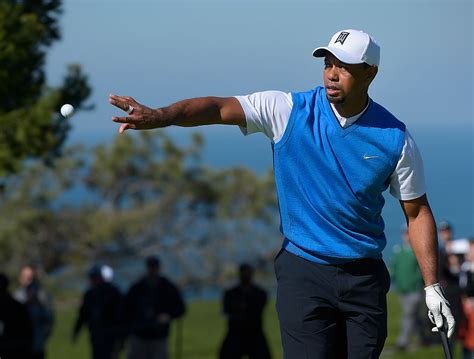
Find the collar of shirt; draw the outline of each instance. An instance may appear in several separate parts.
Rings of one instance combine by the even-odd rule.
[[[349,117],[344,117],[340,115],[337,111],[335,107],[331,102],[330,104],[332,109],[336,117],[342,128],[345,128],[351,125],[358,120],[360,116],[364,113],[369,105],[370,102],[370,98],[367,104],[363,110],[359,113],[353,116]]]

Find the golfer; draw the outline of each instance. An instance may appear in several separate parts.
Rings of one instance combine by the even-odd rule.
[[[390,193],[398,199],[407,221],[410,240],[424,278],[426,301],[432,322],[440,329],[447,323],[449,337],[453,333],[455,324],[449,306],[438,283],[438,262],[436,226],[426,195],[422,160],[415,143],[403,123],[368,96],[368,89],[378,72],[381,48],[370,35],[361,31],[350,29],[335,33],[327,46],[315,48],[313,56],[324,59],[323,86],[305,92],[289,93],[270,91],[228,98],[209,97],[184,100],[163,108],[152,109],[136,102],[133,98],[111,95],[108,102],[129,114],[125,117],[112,117],[113,121],[120,123],[120,133],[130,129],[142,130],[171,126],[196,126],[214,124],[239,125],[245,134],[262,132],[272,140],[274,169],[281,219],[281,229],[285,239],[274,264],[278,283],[277,304],[284,354],[286,359],[319,358],[379,358],[387,335],[387,319],[386,296],[390,282],[389,274],[382,259],[382,251],[386,244],[381,214],[384,203],[383,192],[390,186]]]

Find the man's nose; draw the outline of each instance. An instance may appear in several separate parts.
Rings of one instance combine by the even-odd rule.
[[[338,70],[336,66],[332,65],[327,70],[328,74],[327,76],[330,81],[338,81]]]

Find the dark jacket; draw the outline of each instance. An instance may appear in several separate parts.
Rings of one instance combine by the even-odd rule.
[[[87,290],[83,297],[82,304],[79,310],[79,314],[76,321],[73,334],[77,335],[83,325],[86,324],[91,332],[96,331],[101,331],[120,332],[123,321],[123,298],[118,288],[108,282],[103,282]]]
[[[234,332],[239,333],[242,335],[253,335],[257,332],[262,332],[262,316],[265,305],[267,301],[267,296],[264,290],[254,285],[246,288],[239,285],[226,291],[224,295],[223,304],[223,309],[228,319],[228,329],[230,333]]]
[[[0,293],[0,357],[3,359],[17,359],[30,358],[32,347],[32,326],[27,307],[13,299],[8,293],[2,292],[4,293]]]
[[[126,296],[125,304],[127,320],[132,334],[145,339],[154,339],[167,337],[169,333],[169,323],[160,323],[157,317],[161,314],[167,314],[173,319],[180,317],[185,313],[185,305],[180,292],[177,287],[166,278],[158,275],[155,279],[151,280],[146,276],[131,286]]]

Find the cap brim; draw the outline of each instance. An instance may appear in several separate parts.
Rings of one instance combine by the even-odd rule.
[[[313,56],[316,57],[325,57],[327,53],[328,52],[329,52],[335,56],[338,60],[344,63],[351,64],[356,64],[365,63],[361,59],[357,58],[342,50],[338,48],[332,47],[317,47],[313,52]]]

